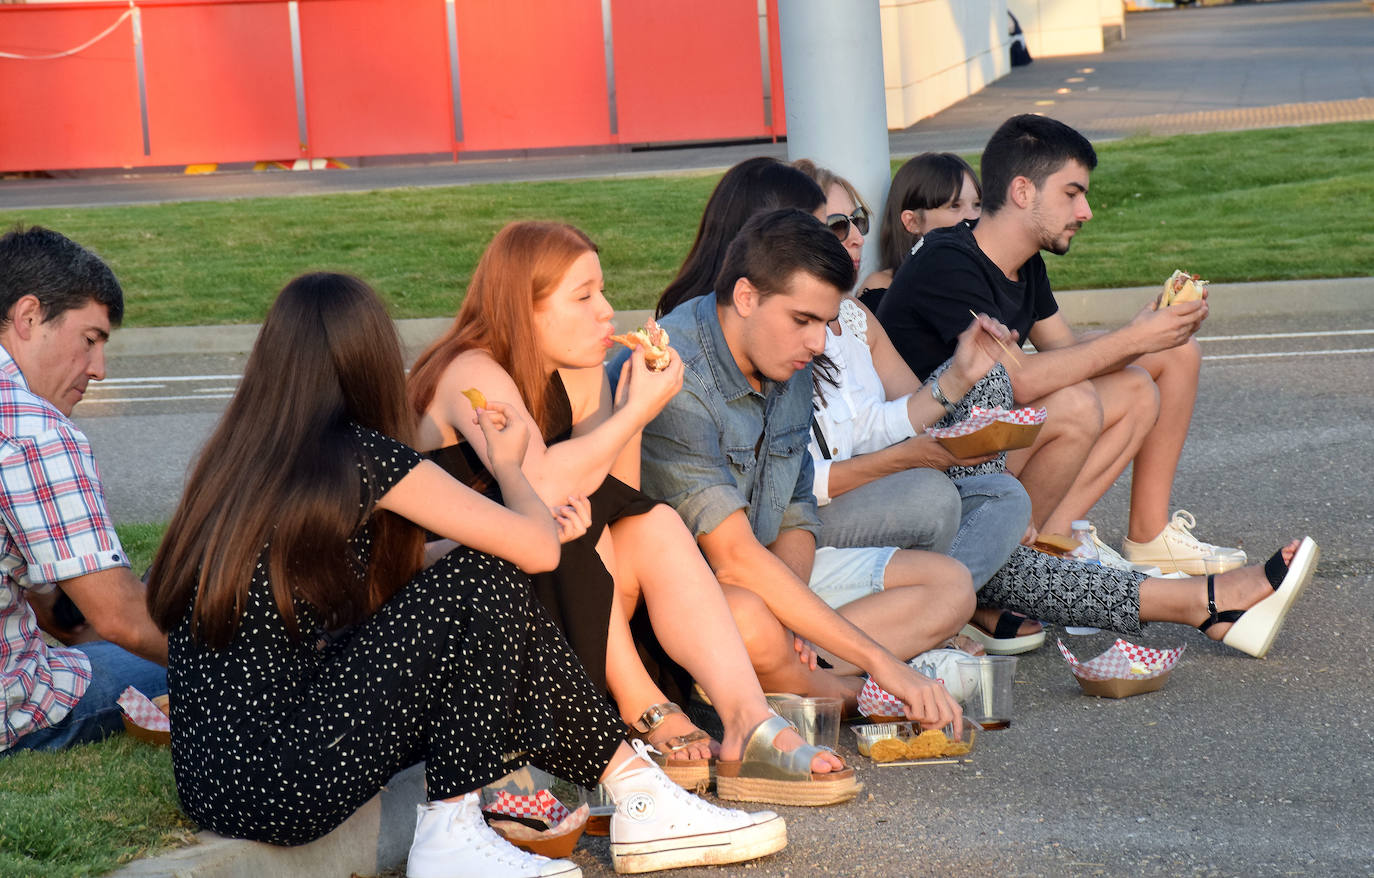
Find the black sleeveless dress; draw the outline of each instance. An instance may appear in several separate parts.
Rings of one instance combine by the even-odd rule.
[[[584,535],[563,545],[559,566],[554,571],[532,576],[534,591],[562,632],[599,691],[606,695],[606,644],[615,582],[594,547],[607,525],[625,517],[644,514],[660,502],[610,475],[589,497],[592,523]],[[641,601],[629,625],[640,656],[651,677],[669,699],[683,705],[690,690],[691,676],[667,655],[654,634],[646,608]],[[428,457],[458,480],[500,503],[500,488],[470,444],[462,441],[427,453]],[[555,371],[546,397],[554,415],[544,443],[550,447],[572,436],[572,408],[561,378]]]

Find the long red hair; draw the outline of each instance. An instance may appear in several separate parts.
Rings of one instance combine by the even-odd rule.
[[[565,223],[526,221],[509,224],[500,231],[485,250],[477,266],[460,309],[450,328],[421,354],[410,371],[406,397],[415,414],[421,417],[433,400],[443,372],[457,355],[468,350],[484,350],[511,376],[527,409],[544,432],[549,426],[545,402],[548,380],[536,338],[533,314],[536,305],[551,294],[573,263],[585,253],[599,249],[583,231]]]

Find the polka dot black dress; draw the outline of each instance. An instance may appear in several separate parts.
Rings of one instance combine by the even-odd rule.
[[[429,797],[451,798],[491,782],[527,762],[569,780],[593,786],[624,735],[620,721],[605,705],[518,569],[501,559],[461,547],[417,575],[369,618],[344,631],[323,631],[319,610],[298,599],[295,609],[303,636],[292,639],[274,603],[265,552],[259,561],[237,633],[226,649],[212,650],[191,639],[191,610],[170,635],[169,680],[172,709],[172,758],[177,784],[185,812],[203,827],[224,835],[286,845],[306,843],[332,830],[374,795],[395,772],[424,759]],[[422,459],[413,449],[374,432],[357,427],[366,511]],[[366,524],[351,541],[364,570],[370,553],[370,531]]]

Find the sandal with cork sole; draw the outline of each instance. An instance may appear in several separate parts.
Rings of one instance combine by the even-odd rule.
[[[1208,619],[1197,627],[1205,633],[1213,624],[1233,623],[1221,641],[1225,645],[1262,659],[1271,646],[1293,604],[1314,574],[1320,555],[1319,546],[1309,537],[1305,537],[1288,565],[1284,565],[1281,549],[1264,564],[1265,575],[1274,592],[1246,610],[1217,611],[1215,600],[1214,575],[1207,576]]]
[[[742,759],[737,761],[716,760],[716,797],[725,800],[770,803],[799,806],[819,806],[839,803],[855,798],[863,788],[851,766],[829,773],[812,772],[811,763],[824,748],[803,744],[791,751],[778,750],[773,743],[778,734],[791,726],[784,718],[774,715],[757,725],[746,742]]]
[[[693,759],[673,759],[671,754],[684,750],[694,745],[711,742],[710,735],[700,729],[655,742],[649,739],[653,732],[671,715],[684,713],[678,705],[672,702],[665,702],[648,707],[631,726],[631,735],[649,745],[651,758],[673,782],[684,789],[698,793],[706,792],[711,783],[711,760],[699,758]]]

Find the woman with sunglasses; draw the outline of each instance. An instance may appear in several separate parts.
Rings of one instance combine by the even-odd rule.
[[[984,464],[1000,472],[954,480],[964,494],[968,484],[1014,488],[1022,500],[1015,521],[989,516],[980,523],[976,540],[996,549],[965,563],[973,573],[979,606],[968,631],[992,652],[1022,652],[1043,640],[1045,634],[1027,616],[1063,625],[1087,625],[1125,633],[1138,633],[1143,622],[1164,621],[1195,625],[1211,638],[1253,655],[1264,655],[1293,601],[1314,572],[1319,550],[1310,539],[1289,542],[1265,564],[1213,577],[1169,579],[1051,556],[1017,544],[1029,520],[1029,500],[1014,478],[1002,473],[1002,454]],[[959,414],[949,415],[941,396],[955,400],[970,394],[995,364],[990,356],[978,353],[976,324],[964,333],[953,358],[937,370],[935,382],[921,383],[896,351],[877,320],[862,304],[846,297],[827,337],[826,354],[835,367],[819,377],[816,396],[817,430],[810,448],[817,465],[816,490],[846,494],[901,477],[892,468],[902,463],[901,451],[922,424],[960,420],[968,416],[966,399],[952,404]],[[846,214],[856,205],[852,186],[836,175],[813,166],[813,177],[827,182],[827,214]],[[897,487],[881,498],[871,495],[861,509],[882,505],[892,510],[896,520],[918,513],[925,500]],[[989,569],[986,563],[1000,556],[1003,560]],[[960,533],[973,530],[966,521]]]
[[[383,304],[362,280],[339,274],[308,274],[287,283],[268,312],[231,404],[202,451],[152,567],[147,596],[150,615],[168,635],[173,767],[182,806],[200,826],[224,835],[289,846],[313,841],[338,826],[400,770],[424,760],[428,803],[420,805],[406,873],[413,878],[526,878],[582,875],[575,863],[526,854],[503,841],[482,819],[478,789],[527,762],[581,785],[603,784],[619,806],[611,821],[611,857],[618,872],[748,860],[787,844],[780,817],[719,809],[673,785],[624,732],[531,592],[523,571],[551,570],[559,558],[560,529],[520,469],[528,438],[525,423],[508,403],[492,402],[475,417],[506,505],[497,504],[452,479],[413,450],[399,343]],[[422,540],[425,527],[463,544],[422,570]]]
[[[825,360],[816,370],[816,409],[811,446],[816,467],[814,481],[822,527],[818,564],[839,562],[831,557],[835,549],[877,544],[890,547],[887,566],[868,584],[872,593],[887,592],[920,574],[924,566],[896,550],[923,549],[952,556],[967,568],[976,591],[1000,568],[1025,534],[1029,519],[1029,499],[1019,482],[1008,474],[986,473],[953,480],[946,473],[953,467],[975,466],[990,461],[992,456],[960,460],[916,427],[939,420],[946,413],[940,395],[959,401],[997,362],[978,353],[978,329],[972,324],[938,395],[928,392],[887,393],[884,384],[899,381],[904,364],[870,311],[855,298],[844,297],[839,319],[828,325]],[[827,195],[824,210],[827,222],[841,239],[857,266],[863,247],[867,213],[861,197],[849,181],[805,159],[793,164],[813,178]],[[973,632],[995,651],[1029,650],[1044,642],[1040,624],[982,607],[973,613]],[[888,613],[866,613],[870,626],[892,625]],[[857,592],[845,592],[836,599],[854,600]]]
[[[973,169],[964,159],[952,153],[928,153],[915,156],[903,164],[894,175],[884,210],[882,227],[879,234],[879,270],[872,273],[861,284],[859,297],[870,310],[876,312],[881,296],[890,285],[894,273],[910,254],[922,236],[932,229],[952,226],[959,222],[975,223],[981,215],[981,186]]]

